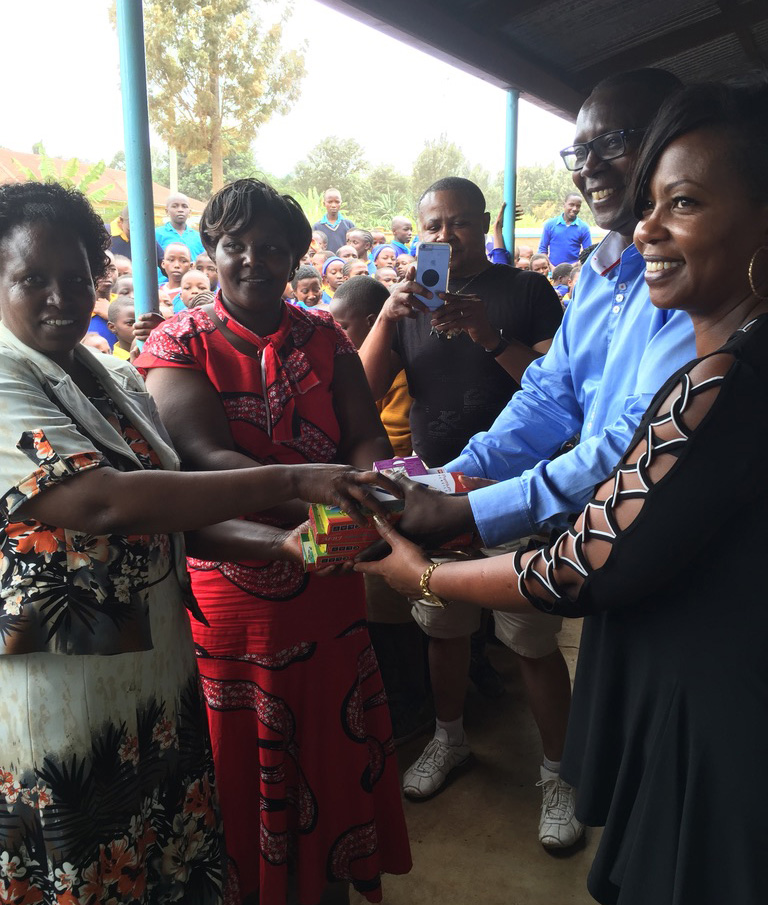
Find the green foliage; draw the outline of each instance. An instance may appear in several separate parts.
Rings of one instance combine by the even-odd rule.
[[[62,164],[60,171],[56,167],[56,163],[46,152],[42,142],[38,142],[33,147],[33,152],[39,155],[39,176],[32,169],[21,164],[15,157],[12,161],[22,176],[30,181],[56,182],[70,188],[74,188],[82,192],[92,204],[97,204],[103,201],[115,185],[111,183],[99,189],[92,189],[93,184],[101,178],[106,168],[104,160],[91,165],[78,177],[81,166],[79,159],[74,158]]]
[[[417,199],[427,187],[439,179],[451,176],[467,177],[470,169],[469,164],[460,148],[455,143],[448,141],[446,134],[441,134],[438,139],[425,142],[425,146],[416,159],[413,168],[411,181],[413,193]]]
[[[303,47],[286,51],[281,46],[283,25],[293,9],[279,0],[154,0],[145,0],[145,37],[149,111],[154,128],[193,166],[204,163],[212,168],[212,188],[219,189],[225,177],[224,160],[233,153],[246,153],[260,128],[272,115],[285,112],[297,98],[304,73]]]
[[[335,136],[328,136],[311,149],[306,158],[296,165],[292,182],[301,193],[307,193],[312,187],[321,193],[331,187],[337,188],[342,195],[344,212],[349,213],[356,209],[363,193],[362,187],[364,174],[368,167],[363,148],[353,139],[340,139]]]
[[[538,165],[519,168],[517,182],[517,201],[523,208],[527,218],[520,222],[521,226],[538,226],[545,220],[562,212],[562,204],[567,194],[576,192],[570,173],[563,168],[552,166]],[[579,217],[594,226],[594,221],[586,203],[583,203]],[[526,223],[526,219],[532,219],[533,223]]]
[[[177,158],[178,190],[193,198],[205,201],[212,195],[212,176],[210,166],[206,163],[191,164],[188,156],[179,154]],[[225,184],[240,178],[253,177],[263,179],[274,184],[273,180],[259,169],[250,150],[242,152],[231,152],[223,159],[223,177]],[[158,151],[151,149],[152,180],[163,186],[169,186],[170,180],[169,154],[167,150]]]
[[[322,194],[315,187],[310,187],[305,193],[297,189],[289,189],[288,192],[296,201],[301,207],[306,217],[312,223],[319,221],[325,213],[325,209],[322,200]]]

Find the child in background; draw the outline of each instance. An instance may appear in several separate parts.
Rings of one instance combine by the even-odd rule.
[[[396,257],[395,264],[395,268],[399,280],[403,280],[409,266],[416,261],[415,257],[409,254],[401,254]]]
[[[324,291],[323,292],[323,304],[328,306],[336,291],[343,282],[343,273],[344,261],[340,258],[336,256],[332,256],[325,261],[322,271]]]
[[[178,313],[186,308],[196,307],[191,303],[197,294],[202,292],[211,290],[210,282],[208,276],[201,270],[191,269],[182,275],[180,291],[173,303],[173,307],[174,313]]]
[[[324,251],[328,249],[327,238],[324,232],[317,230],[313,230],[312,235],[312,239],[310,245],[310,251]]]
[[[368,230],[357,228],[348,231],[345,240],[347,244],[352,246],[355,250],[358,258],[366,263],[368,273],[372,276],[375,271],[375,266],[370,259],[370,255],[373,245],[373,236]]]
[[[372,254],[372,259],[377,269],[384,267],[395,268],[396,259],[397,255],[397,251],[394,246],[387,244],[379,244],[374,247]]]
[[[572,264],[565,262],[556,266],[552,273],[552,283],[555,290],[562,300],[569,290],[569,282],[573,268]]]
[[[117,271],[117,277],[132,276],[132,260],[126,256],[118,254],[114,256],[114,261]]]
[[[133,329],[135,318],[134,300],[132,296],[120,295],[110,304],[108,314],[108,327],[117,339],[112,350],[113,355],[122,360],[130,360],[130,349],[134,338]]]
[[[191,300],[191,303],[186,307],[193,308],[203,307],[204,305],[213,303],[215,299],[215,293],[212,291],[202,291],[195,295]]]
[[[122,296],[134,298],[134,286],[132,276],[128,275],[129,276],[118,277],[113,287],[113,295],[112,300]]]
[[[300,266],[290,282],[294,292],[294,304],[305,309],[315,308],[322,300],[322,279],[320,274],[313,266]]]
[[[373,247],[384,244],[387,242],[386,236],[383,230],[377,228],[372,230],[371,229],[371,233],[373,241]]]
[[[332,252],[325,250],[319,250],[312,255],[311,265],[321,274],[325,263],[329,259],[334,256]]]
[[[383,268],[378,268],[374,276],[375,280],[385,286],[389,290],[394,284],[398,282],[398,278],[396,270],[391,267],[381,267]]]
[[[530,259],[530,264],[529,269],[534,272],[539,273],[550,279],[551,277],[551,265],[548,256],[542,253],[536,253]]]
[[[425,656],[421,630],[410,616],[407,601],[374,576],[365,576],[368,628],[381,671],[390,707],[395,742],[404,741],[433,716],[426,681]],[[334,319],[357,348],[361,346],[389,295],[385,287],[368,276],[356,276],[344,283],[337,291],[331,303],[330,311]],[[401,371],[394,379],[389,391],[376,405],[396,456],[409,456],[412,451],[409,417],[411,402],[405,372]]]
[[[218,287],[218,271],[215,263],[206,252],[197,256],[195,260],[194,268],[199,271],[203,271],[208,277],[210,284],[210,290],[215,293]]]
[[[354,259],[347,260],[343,268],[343,278],[345,282],[352,277],[360,275],[364,275],[368,276],[368,269],[366,263],[357,258],[352,258]]]
[[[110,355],[110,347],[108,342],[100,333],[93,331],[89,331],[81,341],[81,344],[103,354]]]
[[[582,264],[578,262],[572,265],[570,274],[567,281],[567,292],[562,298],[562,303],[564,308],[567,307],[568,302],[572,299],[574,290],[579,279]]]
[[[351,244],[347,244],[340,247],[336,255],[346,262],[352,259],[357,259],[358,257],[356,250]]]
[[[108,311],[117,278],[117,269],[114,262],[115,258],[111,251],[107,250],[105,254],[110,262],[103,276],[94,283],[95,295],[94,308],[89,327],[89,332],[94,332],[100,335],[105,341],[110,350],[114,342],[114,337],[108,326]]]
[[[160,315],[165,319],[171,317],[174,313],[173,306],[167,286],[167,283],[166,283],[158,287],[159,311]]]
[[[168,279],[168,290],[170,294],[171,300],[175,302],[176,296],[181,292],[181,281],[183,276],[192,266],[190,252],[185,244],[172,242],[165,248],[163,258],[160,266],[162,271]]]

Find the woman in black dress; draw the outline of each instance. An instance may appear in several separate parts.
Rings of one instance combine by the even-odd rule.
[[[579,789],[578,818],[605,829],[589,879],[589,889],[598,902],[633,905],[763,905],[768,899],[768,876],[762,866],[768,844],[768,791],[759,778],[768,757],[768,614],[763,568],[768,541],[768,470],[764,465],[768,440],[768,148],[768,82],[755,80],[742,86],[704,85],[687,87],[666,104],[646,138],[636,173],[636,244],[647,261],[646,278],[654,306],[687,310],[693,320],[699,357],[670,378],[656,396],[621,462],[567,532],[543,548],[505,557],[435,566],[412,544],[382,525],[394,553],[380,563],[357,566],[360,570],[382,575],[401,593],[468,602],[499,609],[524,609],[531,605],[548,612],[594,620],[580,654],[563,776]]]

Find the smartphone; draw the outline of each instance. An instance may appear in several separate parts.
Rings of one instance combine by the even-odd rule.
[[[434,294],[433,298],[429,299],[417,294],[415,296],[433,311],[444,304],[443,300],[437,297],[437,292],[446,292],[448,286],[450,266],[450,245],[446,243],[421,243],[417,251],[417,270],[415,280]]]

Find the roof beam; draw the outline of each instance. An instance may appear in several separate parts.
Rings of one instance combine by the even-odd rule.
[[[750,29],[750,24],[746,22],[742,14],[743,7],[730,0],[718,0],[717,5],[728,19],[731,24],[732,30],[738,39],[748,59],[754,64],[762,68],[768,68],[768,61],[760,49]]]
[[[688,24],[643,43],[627,48],[580,71],[579,76],[588,84],[592,84],[612,74],[651,65],[666,58],[674,56],[685,50],[690,50],[734,32],[734,20],[733,13],[714,15],[699,23]],[[749,27],[768,18],[768,5],[762,0],[751,0],[737,7],[741,26],[748,31]]]
[[[512,47],[502,39],[476,31],[465,21],[461,21],[432,0],[421,0],[417,3],[407,0],[389,0],[381,14],[364,0],[319,0],[324,4],[354,18],[374,28],[501,88],[517,88],[534,99],[538,105],[573,121],[586,95],[550,67],[545,67]]]

